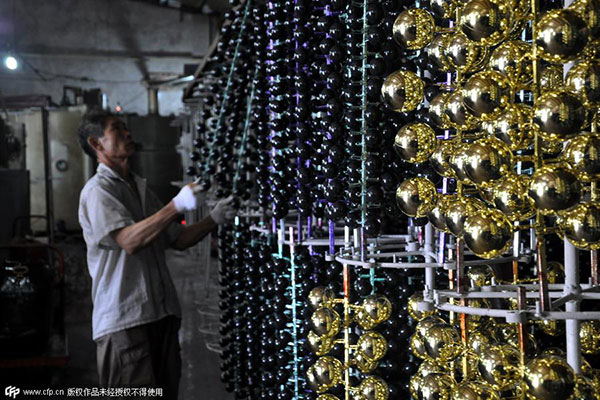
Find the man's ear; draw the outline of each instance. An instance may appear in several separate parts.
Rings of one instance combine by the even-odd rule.
[[[92,136],[91,136],[87,138],[87,140],[88,144],[97,152],[102,149],[102,145],[98,137]]]

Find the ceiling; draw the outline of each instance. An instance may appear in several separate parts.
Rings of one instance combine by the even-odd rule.
[[[177,9],[184,12],[208,14],[215,13],[223,13],[231,8],[228,0],[133,0],[135,1],[142,2],[156,6]]]

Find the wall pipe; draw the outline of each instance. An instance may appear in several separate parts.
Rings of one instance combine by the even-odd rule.
[[[148,114],[151,115],[158,115],[159,113],[158,92],[158,88],[154,86],[149,86],[148,89]]]
[[[46,221],[47,225],[48,241],[49,245],[54,243],[54,210],[53,187],[53,179],[52,174],[50,141],[49,134],[50,136],[49,127],[49,111],[44,107],[41,108],[42,122],[42,132],[43,140],[44,162],[45,189],[46,211],[47,217]]]

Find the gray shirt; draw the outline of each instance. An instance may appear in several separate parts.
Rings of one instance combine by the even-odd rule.
[[[132,255],[121,249],[109,233],[151,216],[163,206],[156,196],[146,185],[146,180],[134,174],[135,188],[104,164],[99,164],[96,174],[87,182],[80,195],[79,212],[79,220],[87,247],[87,261],[89,272],[92,278],[92,290],[93,312],[92,317],[93,339],[131,327],[156,321],[168,315],[181,316],[181,310],[177,295],[165,261],[165,249],[175,241],[182,227],[174,222],[150,244]]]

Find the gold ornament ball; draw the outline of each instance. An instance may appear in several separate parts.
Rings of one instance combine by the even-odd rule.
[[[456,381],[449,374],[436,373],[432,373],[423,378],[420,390],[420,394],[418,398],[424,400],[451,400],[453,389],[456,385]]]
[[[600,135],[593,133],[582,133],[571,139],[566,146],[562,155],[565,161],[577,172],[577,176],[583,181],[587,182],[600,179]]]
[[[469,40],[466,35],[461,32],[456,32],[448,37],[445,42],[444,54],[449,65],[448,69],[452,69],[464,73],[474,72],[480,69],[486,63],[488,54],[487,52],[487,48]]]
[[[490,321],[490,317],[479,315],[470,315],[469,320],[470,326],[474,328],[480,326],[489,322]],[[473,298],[475,299],[470,299],[468,303],[469,307],[478,308],[488,309],[492,308],[488,300],[480,298],[482,299]]]
[[[468,337],[468,346],[475,354],[480,355],[485,349],[491,345],[496,343],[496,339],[491,335],[489,333],[482,330],[476,329]]]
[[[581,185],[576,176],[570,168],[564,164],[560,163],[546,165],[535,171],[530,181],[529,188],[529,195],[535,203],[539,211],[545,214],[549,214],[569,209],[577,205],[581,197]]]
[[[455,0],[431,0],[429,4],[434,17],[441,19],[445,19],[453,17],[455,14],[456,4]]]
[[[596,382],[591,379],[580,374],[577,374],[575,378],[575,386],[574,391],[572,397],[568,400],[597,400],[600,394],[600,385]]]
[[[575,374],[573,370],[563,358],[555,356],[542,356],[532,360],[526,365],[524,375],[524,380],[528,388],[528,393],[533,399],[546,400],[559,400],[568,399],[573,393],[575,385]]]
[[[497,323],[495,327],[496,336],[499,342],[508,342],[509,338],[514,337],[515,334],[518,334],[517,327],[515,324],[507,323]]]
[[[590,373],[586,375],[586,376],[594,382],[596,388],[600,388],[600,370],[596,369],[593,369]]]
[[[493,200],[493,186],[489,185],[480,185],[480,186],[476,188],[478,192],[482,199],[487,205],[492,206],[494,205]]]
[[[495,275],[494,271],[491,266],[487,265],[476,265],[470,266],[467,270],[467,276],[472,283],[477,287],[481,287],[483,286],[490,285]]]
[[[571,210],[568,211],[559,216],[557,223],[559,230],[559,235],[565,238],[576,247],[583,250],[596,250],[600,249],[600,204],[596,202],[590,203],[581,203]]]
[[[310,330],[307,336],[307,341],[309,349],[318,356],[322,356],[328,353],[333,348],[334,344],[334,339],[330,337],[326,336],[321,336]]]
[[[439,199],[436,205],[427,215],[427,217],[434,227],[438,230],[444,232],[449,232],[446,223],[446,211],[449,204],[457,199],[457,195],[439,195]]]
[[[595,369],[594,370],[586,359],[582,357],[581,373],[586,377],[592,380],[594,383],[599,385],[598,387],[600,387],[600,382],[597,375],[599,371],[599,370]],[[561,356],[566,357],[566,353]]]
[[[353,361],[356,365],[359,370],[363,373],[369,373],[373,371],[378,365],[378,361],[370,359],[365,356],[361,353],[357,353],[355,356]]]
[[[330,289],[326,287],[319,286],[312,289],[309,293],[308,302],[312,309],[316,309],[320,307],[331,307],[335,298],[334,292]]]
[[[396,191],[396,201],[399,208],[407,216],[420,218],[425,216],[435,207],[437,199],[437,191],[434,184],[429,180],[425,178],[412,178],[406,180],[400,184]]]
[[[586,60],[575,65],[569,70],[566,76],[566,85],[567,89],[580,94],[586,107],[600,107],[600,62],[597,60]]]
[[[478,369],[483,379],[490,384],[495,386],[499,390],[505,390],[515,385],[520,379],[520,354],[518,349],[508,344],[495,344],[486,348],[480,355],[478,363]]]
[[[541,320],[537,322],[540,328],[546,335],[555,337],[564,334],[564,322],[556,320]]]
[[[563,69],[562,65],[558,65],[548,64],[542,70],[540,74],[540,81],[539,88],[542,93],[558,90],[562,88],[564,83],[564,78]]]
[[[435,149],[436,141],[435,131],[426,123],[409,123],[401,128],[396,135],[394,143],[394,148],[401,159],[413,163],[421,163],[427,161]]]
[[[489,67],[494,70],[504,74],[510,81],[513,86],[517,88],[525,88],[531,82],[533,77],[532,72],[532,64],[529,58],[531,54],[531,45],[521,40],[513,40],[501,44],[492,52],[489,63]]]
[[[581,323],[580,330],[580,338],[582,350],[585,354],[598,354],[600,351],[600,321],[594,320],[590,321],[585,321]]]
[[[485,205],[480,199],[461,197],[449,204],[446,210],[446,225],[451,233],[456,236],[462,238],[464,233],[465,221],[469,216],[480,212],[486,209]]]
[[[432,124],[438,128],[442,129],[446,129],[450,127],[450,121],[448,116],[446,113],[447,103],[450,93],[442,91],[431,100],[429,107],[429,114]]]
[[[412,111],[422,102],[424,93],[424,82],[414,73],[409,71],[399,70],[389,75],[384,82],[381,90],[384,101],[395,111],[402,112]]]
[[[566,354],[565,350],[562,349],[557,347],[551,347],[542,351],[541,356],[557,356],[562,358],[566,358]]]
[[[422,319],[418,322],[416,327],[415,332],[423,338],[425,337],[427,330],[431,327],[435,325],[442,324],[446,323],[446,321],[440,317],[436,315],[431,315]]]
[[[513,236],[513,225],[504,213],[496,209],[486,209],[468,216],[465,221],[464,232],[463,234],[466,245],[476,256],[487,259],[498,257],[505,253],[510,247]]]
[[[450,65],[446,53],[447,43],[450,36],[451,35],[444,33],[435,36],[430,44],[425,48],[428,58],[434,69],[441,70],[450,70]],[[433,0],[436,1],[444,1],[442,0]]]
[[[460,356],[452,363],[448,365],[447,371],[458,381],[464,381],[481,379],[477,370],[477,361],[478,357],[470,352],[466,352]],[[462,368],[466,365],[467,369],[465,370]]]
[[[380,323],[388,319],[391,315],[392,305],[388,298],[382,295],[368,295],[363,301],[356,317],[358,324],[365,329],[371,329]]]
[[[417,357],[425,360],[429,359],[429,357],[425,349],[424,340],[421,336],[415,333],[411,336],[410,341],[410,348],[412,353]]]
[[[465,169],[467,162],[467,152],[470,146],[468,143],[458,143],[454,149],[449,159],[449,165],[455,178],[467,184],[471,183]]]
[[[587,44],[589,36],[589,30],[584,20],[575,11],[568,9],[560,9],[547,12],[537,21],[535,42],[539,49],[541,57],[548,62],[559,63],[566,63],[575,60],[581,53]]]
[[[360,308],[356,313],[354,320],[362,327],[366,329],[373,329],[376,325],[375,321],[371,318],[369,316],[365,311],[364,309]]]
[[[307,370],[307,378],[310,386],[319,393],[324,392],[342,383],[343,367],[342,362],[335,358],[330,356],[322,356]]]
[[[464,381],[457,385],[452,396],[452,400],[501,400],[496,390],[488,384],[482,381]]]
[[[377,332],[373,331],[369,331],[362,335],[357,342],[357,346],[358,352],[368,359],[374,361],[381,359],[386,354],[387,348],[387,342],[384,336]]]
[[[452,128],[466,130],[470,130],[476,127],[478,122],[472,114],[468,112],[464,104],[463,99],[462,92],[458,89],[447,96],[445,104],[446,107],[444,111],[448,118],[449,124]]]
[[[339,314],[335,311],[333,309],[321,307],[314,311],[311,317],[311,324],[312,328],[317,335],[331,337],[335,336],[339,332],[341,324],[341,320]]]
[[[435,172],[442,176],[447,177],[453,177],[453,171],[450,166],[449,161],[456,149],[456,142],[449,140],[438,140],[434,151],[430,159],[430,163]]]
[[[382,295],[370,295],[364,298],[362,305],[362,308],[368,316],[379,323],[384,321],[388,319],[391,313],[392,305],[389,299]]]
[[[563,86],[564,82],[564,78],[563,69],[562,65],[548,65],[542,69],[539,80],[540,80],[539,87],[542,92],[550,91],[554,91],[559,89]]]
[[[504,6],[502,2],[493,0],[470,0],[463,7],[459,22],[459,26],[463,33],[471,40],[486,46],[495,45],[499,43],[507,37],[510,32],[512,23],[512,17],[509,9]]]
[[[490,185],[502,178],[512,170],[512,152],[506,143],[497,138],[492,137],[477,140],[469,146],[466,152],[466,163],[464,169],[470,181],[477,185]]]
[[[307,385],[313,390],[318,391],[320,387],[319,383],[317,383],[316,377],[314,373],[314,367],[312,366],[307,370],[306,375]],[[323,390],[324,391],[327,389]]]
[[[419,367],[416,374],[417,375],[423,378],[428,375],[432,373],[440,373],[442,372],[442,368],[439,364],[432,360],[424,360],[419,366]]]
[[[510,173],[493,188],[493,200],[495,206],[513,221],[521,221],[532,217],[535,213],[535,204],[533,200],[528,194],[528,190],[530,178],[525,175],[518,175],[514,173]]]
[[[423,337],[424,339],[425,350],[430,357],[438,362],[445,363],[450,362],[459,356],[462,351],[462,346],[459,332],[458,332],[457,328],[449,324],[438,324],[429,328]]]
[[[518,400],[524,399],[531,400],[527,396],[525,386],[525,384],[522,380],[514,386],[501,393],[501,399],[520,399]]]
[[[421,387],[423,379],[422,377],[417,374],[416,374],[411,377],[411,378],[409,382],[409,390],[412,397],[412,398],[417,399],[421,391]]]
[[[532,113],[532,108],[524,104],[511,104],[502,112],[496,120],[483,122],[482,125],[483,130],[490,135],[498,138],[508,145],[512,151],[523,150],[529,147],[533,141],[533,133],[529,126],[529,120]]]
[[[369,400],[387,400],[389,396],[389,388],[386,382],[382,379],[378,377],[374,376],[368,376],[361,382],[358,388],[358,391],[362,397],[360,399]]]
[[[590,40],[596,44],[597,44],[600,39],[600,0],[577,0],[568,7],[583,19],[586,23],[590,33]]]
[[[475,74],[467,80],[462,90],[463,100],[467,110],[476,117],[486,121],[496,120],[510,102],[510,82],[506,76],[494,70],[485,70]]]
[[[551,141],[563,141],[572,137],[580,133],[586,122],[587,118],[587,111],[580,97],[572,92],[564,91],[553,91],[542,94],[537,101],[533,109],[533,119],[534,127],[538,130],[540,135],[544,140]]]
[[[555,261],[547,262],[547,278],[549,283],[564,283],[564,266],[559,262]]]
[[[420,321],[426,318],[435,314],[435,310],[425,311],[420,311],[417,304],[424,301],[423,295],[419,293],[415,293],[410,296],[407,303],[407,307],[409,315],[416,321]]]
[[[422,49],[432,41],[435,33],[435,24],[434,19],[430,13],[424,9],[418,8],[414,8],[403,11],[399,14],[394,23],[392,29],[394,39],[400,46],[409,50],[417,50]]]

